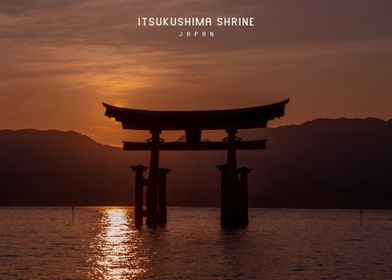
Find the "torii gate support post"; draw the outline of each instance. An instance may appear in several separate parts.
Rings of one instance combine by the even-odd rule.
[[[230,168],[228,164],[225,164],[217,166],[221,173],[221,222],[221,226],[230,226],[230,222],[232,219],[232,217],[230,205],[230,184],[229,182],[230,178],[229,171],[230,173]]]
[[[239,181],[239,188],[240,194],[239,192],[240,214],[240,226],[244,226],[248,225],[249,221],[248,212],[248,176],[249,172],[253,169],[245,168],[247,167],[242,167],[238,169],[238,171],[240,176]]]
[[[217,166],[221,173],[221,226],[228,228],[242,227],[248,225],[249,221],[248,214],[248,175],[251,169],[244,167],[235,170],[227,164]]]
[[[224,140],[225,142],[226,140],[229,144],[229,146],[227,152],[227,164],[233,168],[236,168],[237,166],[236,153],[236,149],[235,145],[237,140],[236,133],[237,133],[237,129],[227,129],[226,131],[228,135]]]
[[[136,166],[131,166],[132,170],[135,171],[135,203],[134,216],[134,220],[135,226],[139,227],[143,225],[143,188],[145,181],[143,174],[148,168],[148,167],[141,165],[134,165]]]
[[[146,204],[147,208],[147,216],[146,221],[147,225],[153,227],[158,224],[158,196],[159,174],[159,147],[158,147],[160,140],[159,136],[161,132],[160,130],[151,130],[151,144],[150,167],[148,183]]]
[[[164,168],[160,168],[159,171],[159,185],[158,196],[159,194],[158,204],[159,224],[163,225],[167,223],[167,196],[166,185],[167,174],[172,170]]]
[[[217,166],[221,172],[221,226],[231,228],[245,226],[249,223],[248,214],[248,173],[252,170],[244,167],[237,169],[236,154],[236,143],[240,141],[240,138],[236,137],[237,129],[227,129],[228,136],[223,140],[229,143],[227,153],[227,164]]]
[[[228,143],[227,158],[227,164],[221,166],[222,177],[222,184],[221,188],[222,196],[222,205],[225,204],[221,212],[222,212],[221,225],[225,227],[234,227],[238,226],[239,221],[240,217],[240,204],[238,200],[240,191],[239,189],[239,185],[237,169],[236,148],[236,144],[240,139],[236,135],[238,130],[232,128],[230,129],[226,129],[227,137],[223,140]]]

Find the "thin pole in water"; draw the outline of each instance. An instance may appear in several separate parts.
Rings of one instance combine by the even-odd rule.
[[[362,222],[363,218],[362,215],[363,217],[363,210],[361,207],[360,212],[360,226],[362,226]]]
[[[72,206],[72,223],[74,223],[74,206]]]

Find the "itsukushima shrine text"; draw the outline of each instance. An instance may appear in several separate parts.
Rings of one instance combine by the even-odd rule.
[[[117,107],[107,104],[103,104],[106,109],[105,115],[122,123],[123,129],[148,130],[152,137],[145,142],[124,142],[124,150],[131,151],[150,151],[150,163],[149,167],[138,165],[130,167],[136,173],[135,180],[135,226],[141,226],[145,216],[147,225],[152,226],[167,224],[166,184],[166,177],[170,170],[159,166],[160,151],[207,150],[227,150],[227,163],[217,166],[221,173],[221,225],[225,227],[240,227],[248,224],[248,173],[252,170],[245,167],[237,167],[236,150],[266,149],[266,139],[260,140],[245,141],[236,136],[238,129],[261,128],[266,127],[268,121],[284,115],[285,106],[290,100],[286,100],[272,104],[249,108],[225,110],[201,111],[151,111]],[[159,137],[163,130],[184,130],[186,142],[166,142]],[[201,141],[201,130],[225,130],[227,136],[221,141],[215,141],[207,142]],[[146,209],[143,205],[143,187],[147,187],[146,196]],[[149,169],[148,178],[143,174]]]

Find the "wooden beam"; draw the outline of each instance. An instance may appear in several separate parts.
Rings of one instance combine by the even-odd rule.
[[[217,142],[202,142],[194,144],[190,144],[185,142],[158,142],[158,150],[163,151],[168,151],[205,150],[228,150],[232,144],[225,142]],[[252,140],[250,141],[237,141],[234,143],[235,149],[240,150],[266,149],[266,140]],[[123,142],[123,146],[124,150],[129,151],[148,151],[152,150],[153,146],[153,142]]]
[[[236,129],[257,128],[261,128],[266,127],[268,121],[284,115],[285,106],[289,101],[289,99],[279,102],[266,105],[247,108],[217,110],[197,111],[155,111],[116,107],[108,104],[103,104],[106,109],[105,115],[110,118],[114,118],[117,121],[121,122],[124,129],[147,130],[186,130],[190,129],[195,133],[195,129],[204,130]]]

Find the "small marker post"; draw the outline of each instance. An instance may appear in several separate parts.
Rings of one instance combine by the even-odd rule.
[[[74,206],[72,206],[72,223],[74,223]]]

